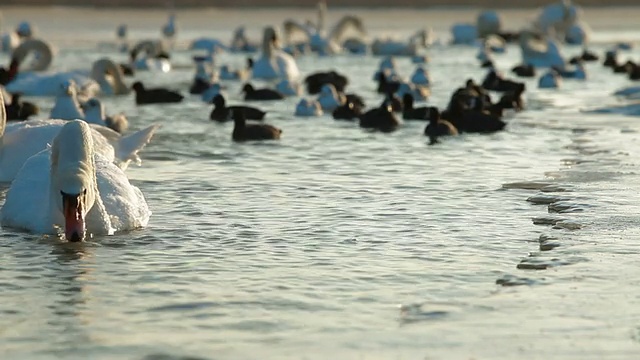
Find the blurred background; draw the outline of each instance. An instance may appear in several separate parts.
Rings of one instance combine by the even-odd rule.
[[[57,6],[67,5],[80,6],[109,7],[113,6],[124,7],[149,7],[182,6],[231,7],[256,6],[290,6],[297,7],[316,6],[317,0],[178,0],[172,1],[160,0],[39,0],[2,0],[2,5],[13,5],[24,6],[28,5]],[[328,1],[328,5],[333,7],[348,6],[369,7],[373,6],[380,7],[393,7],[404,6],[408,7],[437,6],[474,6],[479,7],[483,6],[512,8],[517,7],[535,7],[546,5],[550,1],[539,0],[417,0],[342,0],[338,1]],[[639,0],[583,0],[576,3],[586,6],[634,6],[639,4]]]

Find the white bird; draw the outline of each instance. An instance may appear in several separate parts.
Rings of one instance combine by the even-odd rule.
[[[559,88],[561,85],[562,81],[562,77],[555,70],[551,69],[548,72],[541,76],[538,83],[538,87],[541,88]]]
[[[67,241],[82,241],[89,235],[111,235],[116,231],[126,231],[146,226],[151,213],[141,191],[130,183],[123,171],[106,158],[96,151],[91,128],[85,121],[77,120],[66,123],[56,136],[51,147],[29,158],[13,181],[7,193],[5,202],[0,212],[0,220],[3,227],[16,228],[39,234],[58,234],[58,229],[62,229]]]
[[[430,82],[430,77],[427,71],[424,67],[420,66],[418,66],[413,74],[410,79],[411,83],[418,85],[426,86],[430,86],[431,80]]]
[[[371,45],[371,51],[373,55],[388,56],[415,56],[431,42],[433,37],[431,31],[429,30],[422,29],[404,41],[391,39],[388,38],[384,39],[379,38],[374,40]]]
[[[321,116],[323,113],[320,103],[318,101],[311,99],[307,99],[305,98],[300,100],[296,107],[295,112],[295,116],[302,117],[314,117]]]
[[[283,79],[276,84],[275,89],[280,93],[285,96],[297,96],[302,93],[302,89],[299,83],[294,81],[286,80],[288,79]]]
[[[21,122],[11,122],[7,125],[3,98],[0,91],[0,182],[9,182],[13,180],[20,169],[29,157],[47,148],[67,121],[63,120],[32,120]],[[127,136],[122,136],[116,132],[106,127],[97,125],[91,125],[92,133],[94,138],[95,150],[124,170],[132,161],[138,164],[141,162],[138,153],[152,138],[159,125],[153,125]]]
[[[546,36],[541,36],[530,31],[522,31],[519,36],[519,43],[522,55],[522,61],[524,64],[531,65],[535,67],[555,67],[564,68],[565,65],[565,61],[561,54],[558,46],[554,40]]]
[[[296,80],[300,77],[300,73],[297,64],[292,56],[277,48],[277,38],[275,29],[269,26],[264,29],[263,36],[262,53],[260,58],[254,62],[252,72],[252,78],[257,79],[271,80],[280,79]]]
[[[104,105],[98,98],[92,98],[81,105],[84,112],[84,119],[87,123],[105,126],[121,134],[125,132],[129,125],[126,116],[122,113],[110,116],[106,116]]]
[[[130,62],[132,67],[137,70],[144,70],[164,72],[169,72],[171,69],[171,64],[167,57],[168,56],[168,52],[163,42],[155,40],[144,40],[137,43],[130,51]],[[139,55],[143,55],[140,58]]]
[[[79,101],[77,97],[77,91],[75,82],[72,80],[66,80],[60,84],[59,92],[55,100],[55,103],[50,113],[50,118],[57,119],[68,120],[83,119],[85,114],[82,109]]]
[[[321,88],[320,93],[317,99],[323,111],[331,112],[346,102],[346,98],[343,94],[339,94],[333,84],[324,84]]]
[[[323,0],[318,3],[318,19],[317,24],[301,24],[295,20],[290,19],[284,22],[284,30],[287,43],[292,45],[294,37],[302,37],[302,42],[308,44],[311,50],[321,55],[328,55],[338,53],[342,51],[342,44],[345,39],[345,35],[350,30],[356,33],[359,39],[364,39],[366,32],[362,20],[356,16],[347,15],[341,18],[334,26],[328,34],[325,28],[327,7]]]

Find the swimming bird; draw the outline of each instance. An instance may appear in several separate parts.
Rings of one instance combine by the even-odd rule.
[[[232,139],[237,142],[256,140],[277,140],[281,138],[282,130],[271,125],[265,124],[247,124],[243,111],[238,111],[233,114],[234,120],[234,127],[232,135]]]
[[[391,132],[396,130],[401,125],[401,121],[396,117],[388,100],[384,100],[380,107],[372,109],[364,113],[359,116],[359,127],[366,128],[383,132]]]
[[[430,84],[429,74],[425,68],[421,66],[418,66],[412,75],[410,79],[411,83],[415,84],[416,85],[429,86]]]
[[[277,37],[275,29],[269,26],[264,29],[263,34],[262,53],[260,57],[254,62],[252,70],[252,78],[257,79],[271,80],[280,79],[296,80],[300,77],[300,73],[296,63],[292,56],[277,48]]]
[[[245,100],[261,101],[265,101],[276,100],[284,99],[284,95],[279,92],[278,91],[266,88],[256,89],[249,83],[247,83],[243,86],[242,91],[245,95]]]
[[[535,71],[535,67],[529,64],[522,64],[515,66],[510,70],[515,74],[520,77],[535,77],[536,72]]]
[[[414,108],[414,98],[411,94],[407,93],[403,95],[403,107],[402,112],[404,120],[427,120],[427,116],[429,115],[429,107],[422,107]]]
[[[55,103],[50,113],[50,118],[67,120],[84,119],[84,114],[77,96],[77,90],[75,82],[72,80],[67,80],[60,84],[59,92],[55,100]]]
[[[299,83],[297,82],[286,79],[281,79],[276,85],[275,90],[279,93],[285,96],[298,96],[302,94],[302,89]]]
[[[285,32],[287,43],[292,44],[295,37],[299,37],[303,38],[302,43],[308,44],[310,50],[321,55],[329,55],[338,53],[342,51],[342,44],[345,39],[345,35],[349,30],[363,40],[366,34],[362,20],[358,16],[346,15],[340,19],[328,33],[325,28],[325,23],[327,9],[325,1],[318,1],[318,20],[316,24],[301,24],[297,21],[292,19],[286,20],[283,25]]]
[[[332,117],[336,120],[351,120],[358,119],[363,113],[363,107],[356,105],[353,101],[347,100],[346,103],[336,108],[332,113]]]
[[[200,57],[195,57],[194,59],[196,63],[196,73],[193,80],[189,90],[189,94],[201,94],[209,88],[213,83],[217,82],[217,74],[212,71],[205,60]]]
[[[294,115],[301,117],[315,117],[323,115],[323,110],[319,101],[316,100],[303,98],[297,103]]]
[[[92,98],[80,105],[84,112],[84,120],[89,123],[105,126],[121,134],[125,132],[129,125],[128,121],[125,115],[122,113],[116,115],[106,116],[104,106],[100,100],[96,98]]]
[[[59,228],[63,229],[66,240],[71,242],[82,241],[89,235],[111,235],[116,231],[130,230],[146,226],[151,213],[141,191],[130,183],[123,171],[106,158],[96,151],[91,128],[87,123],[81,120],[66,122],[54,139],[51,147],[28,159],[13,181],[7,193],[5,202],[0,212],[0,220],[3,227],[16,228],[40,234],[57,234]]]
[[[145,88],[141,81],[137,81],[131,86],[135,92],[135,100],[137,105],[151,104],[168,103],[178,103],[183,100],[184,96],[179,93],[178,92],[162,88],[153,88],[149,89]]]
[[[425,128],[424,135],[429,137],[430,141],[430,145],[434,144],[438,142],[438,138],[442,136],[453,136],[458,135],[458,130],[451,122],[441,119],[439,110],[435,107],[428,107],[427,110],[427,118],[429,122]]]
[[[35,104],[30,102],[20,101],[21,94],[17,93],[13,93],[11,97],[11,103],[5,104],[5,108],[7,116],[7,121],[20,121],[27,120],[31,116],[39,114],[39,107]]]
[[[332,70],[333,71],[321,72],[317,72],[309,75],[305,78],[304,82],[306,85],[308,94],[316,94],[320,92],[323,85],[328,84],[332,84],[338,92],[343,92],[348,84],[348,78],[345,76],[337,72]]]
[[[521,49],[522,59],[522,63],[538,67],[549,67],[553,66],[564,67],[565,61],[560,52],[559,48],[556,42],[549,37],[535,33],[531,31],[521,31],[519,38],[519,44]]]
[[[226,106],[226,101],[223,95],[219,94],[213,98],[214,107],[210,114],[210,119],[215,121],[224,122],[232,119],[233,114],[239,111],[243,113],[246,119],[255,120],[263,120],[266,112],[254,107],[244,106],[239,105],[237,106]]]
[[[346,99],[345,95],[338,92],[334,86],[331,83],[323,85],[320,93],[317,99],[319,103],[323,110],[328,112],[332,111],[339,106],[345,103]]]
[[[539,78],[538,85],[539,88],[556,88],[560,87],[562,82],[561,77],[557,72],[557,71],[553,69],[549,69],[549,70]]]

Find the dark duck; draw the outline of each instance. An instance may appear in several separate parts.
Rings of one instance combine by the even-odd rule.
[[[435,107],[428,107],[427,109],[428,113],[427,118],[429,122],[425,128],[424,135],[429,137],[430,141],[430,145],[434,144],[439,142],[437,138],[444,136],[453,136],[458,135],[458,131],[456,127],[450,122],[446,120],[441,119],[439,110]]]
[[[142,83],[138,81],[133,84],[132,87],[135,92],[135,100],[137,105],[149,104],[172,103],[178,103],[183,100],[184,96],[177,92],[170,90],[162,88],[152,88],[148,89],[144,87]]]
[[[39,114],[39,107],[33,103],[21,101],[20,99],[21,95],[17,93],[12,94],[11,102],[5,104],[6,115],[7,117],[7,121],[22,121],[27,120],[31,116]]]
[[[234,121],[234,128],[232,134],[232,139],[237,142],[257,140],[276,140],[281,138],[282,130],[271,125],[265,124],[247,124],[243,111],[235,111],[233,115]]]
[[[234,113],[242,112],[245,118],[251,120],[263,120],[266,113],[260,109],[252,107],[239,105],[237,106],[226,106],[226,101],[223,95],[219,94],[212,99],[214,106],[210,114],[210,119],[215,121],[224,122],[232,119]]]
[[[256,89],[249,83],[247,83],[243,86],[242,91],[245,95],[244,99],[248,101],[264,101],[279,100],[284,99],[284,95],[279,92],[275,90],[266,88]]]
[[[359,127],[386,132],[391,132],[396,130],[400,126],[401,122],[393,112],[392,107],[387,98],[380,106],[380,107],[372,109],[359,116]]]

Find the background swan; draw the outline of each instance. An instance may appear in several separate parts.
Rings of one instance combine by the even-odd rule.
[[[565,61],[560,52],[558,46],[555,41],[546,36],[541,36],[530,31],[521,31],[519,38],[519,43],[522,53],[522,59],[524,64],[531,65],[537,67],[554,67],[564,68]]]
[[[95,61],[92,66],[91,73],[91,78],[97,82],[100,87],[101,93],[105,95],[125,95],[130,93],[131,91],[130,87],[125,83],[122,68],[110,59],[106,58],[102,58]]]
[[[262,79],[269,80],[282,79],[295,80],[300,77],[300,72],[294,58],[290,55],[277,48],[277,38],[275,29],[269,26],[264,29],[263,34],[262,53],[259,59],[254,62],[252,73],[253,79]]]
[[[54,52],[47,42],[39,40],[33,39],[23,42],[16,50],[13,56],[18,62],[18,73],[6,86],[6,90],[11,93],[20,93],[26,96],[55,96],[59,94],[60,85],[67,81],[73,80],[78,87],[78,92],[92,96],[96,94],[100,91],[100,85],[93,79],[92,79],[88,70],[79,70],[49,73],[42,73],[41,71],[49,67],[53,59]],[[37,59],[36,63],[32,64],[25,69],[23,65],[24,60],[33,53]]]
[[[137,70],[145,70],[165,72],[169,72],[171,69],[171,64],[168,59],[168,52],[163,42],[156,40],[144,40],[137,43],[130,51],[130,61],[133,68]]]
[[[0,212],[0,220],[3,226],[22,229],[36,233],[47,234],[57,234],[57,228],[63,228],[67,240],[72,241],[84,240],[86,232],[97,235],[111,235],[116,231],[129,230],[146,226],[151,213],[141,191],[130,183],[123,171],[94,149],[94,138],[88,123],[78,120],[66,123],[55,138],[51,147],[33,156],[25,163],[8,190],[5,202]]]
[[[286,42],[291,45],[296,37],[301,37],[302,42],[309,44],[311,50],[322,55],[336,54],[342,51],[342,44],[348,31],[352,30],[358,38],[364,39],[366,32],[362,20],[358,16],[346,15],[337,22],[328,34],[325,28],[327,7],[324,1],[318,2],[318,20],[316,25],[310,24],[302,24],[295,20],[290,19],[284,22],[284,27]]]
[[[54,106],[50,113],[50,117],[56,119],[70,120],[79,119],[83,119],[85,115],[81,107],[77,97],[77,91],[75,83],[73,80],[67,80],[60,84],[59,92],[56,97]]]
[[[121,134],[125,132],[129,126],[128,121],[125,115],[121,113],[113,116],[107,116],[105,110],[104,105],[98,98],[92,98],[81,105],[84,112],[84,119],[87,123],[105,126]]]

